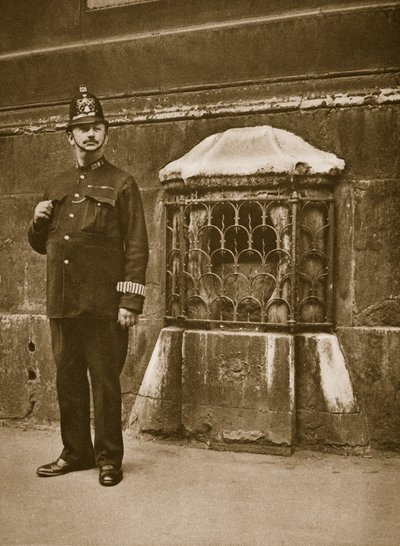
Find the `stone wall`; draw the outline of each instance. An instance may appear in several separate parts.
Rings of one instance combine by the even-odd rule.
[[[267,124],[293,132],[320,149],[332,152],[346,161],[346,170],[336,190],[336,290],[335,305],[338,333],[361,409],[367,417],[371,439],[377,446],[400,446],[399,404],[400,372],[398,349],[400,344],[399,237],[398,209],[400,197],[398,68],[399,40],[396,32],[400,11],[397,2],[379,5],[357,2],[305,2],[302,11],[295,11],[295,2],[189,2],[182,10],[165,1],[87,13],[84,1],[47,2],[49,9],[29,13],[36,24],[29,24],[22,1],[6,4],[2,27],[3,52],[0,56],[0,78],[3,84],[0,106],[0,303],[1,324],[0,418],[38,422],[55,421],[57,416],[48,328],[44,315],[45,259],[29,249],[25,234],[35,203],[40,199],[44,184],[73,161],[64,133],[68,99],[81,80],[102,97],[111,125],[107,158],[135,176],[143,196],[151,246],[146,307],[139,325],[132,333],[130,355],[122,378],[125,418],[129,415],[157,338],[164,314],[163,241],[163,207],[158,172],[165,164],[183,155],[206,136],[229,128]]]

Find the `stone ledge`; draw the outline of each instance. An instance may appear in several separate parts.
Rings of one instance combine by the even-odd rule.
[[[394,326],[385,326],[373,325],[369,326],[365,325],[366,326],[339,326],[335,329],[338,333],[343,332],[350,332],[352,331],[361,333],[363,332],[367,333],[375,330],[375,331],[383,333],[396,333],[400,334],[400,327]]]
[[[145,102],[141,97],[124,99],[124,104],[117,108],[122,99],[109,99],[104,102],[111,102],[109,110],[106,115],[111,127],[115,127],[127,125],[189,120],[198,120],[213,117],[237,115],[254,115],[283,112],[304,111],[323,109],[331,109],[396,105],[400,103],[400,87],[390,87],[378,89],[367,89],[357,92],[306,93],[297,95],[285,96],[274,95],[270,98],[270,92],[262,98],[250,98],[245,96],[239,100],[222,99],[205,101],[197,94],[193,99],[197,104],[185,104],[179,95],[175,98],[173,107],[165,104],[155,96],[151,96],[154,106],[148,107],[148,98]],[[54,115],[54,107],[41,106],[40,114],[36,113],[37,109],[26,109],[16,112],[0,112],[0,136],[15,136],[23,134],[32,134],[51,133],[60,131],[64,132],[67,124],[67,114]],[[67,111],[65,107],[60,105],[58,109]]]

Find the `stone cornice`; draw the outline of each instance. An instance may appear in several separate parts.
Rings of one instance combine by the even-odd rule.
[[[234,116],[264,114],[295,111],[308,111],[322,109],[339,109],[343,108],[388,106],[400,103],[400,87],[392,87],[377,89],[367,89],[357,92],[325,93],[311,93],[287,95],[266,95],[266,98],[255,97],[246,99],[247,89],[243,93],[237,92],[239,99],[231,100],[227,96],[216,97],[212,100],[207,100],[207,94],[197,94],[189,96],[180,94],[160,97],[137,97],[129,99],[116,98],[104,101],[106,115],[111,127],[127,125],[156,123]],[[65,130],[67,122],[67,106],[62,107],[63,114],[54,115],[55,105],[47,107],[0,111],[0,136],[8,136],[24,134],[38,134]]]

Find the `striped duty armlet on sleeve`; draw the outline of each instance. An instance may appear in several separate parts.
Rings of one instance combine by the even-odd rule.
[[[129,281],[121,281],[117,283],[117,291],[126,294],[137,294],[143,296],[145,296],[145,286],[139,283],[137,283]]]

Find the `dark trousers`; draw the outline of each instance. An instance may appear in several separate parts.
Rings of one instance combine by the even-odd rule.
[[[128,330],[122,328],[115,320],[80,317],[79,318],[50,319],[53,356],[56,364],[57,376],[57,390],[60,413],[61,434],[64,448],[60,457],[69,462],[90,462],[94,459],[98,466],[106,464],[122,465],[123,447],[121,416],[121,391],[119,377],[126,358],[128,343]],[[93,398],[95,426],[95,440],[93,449],[90,427],[90,401],[88,369],[90,376]]]

